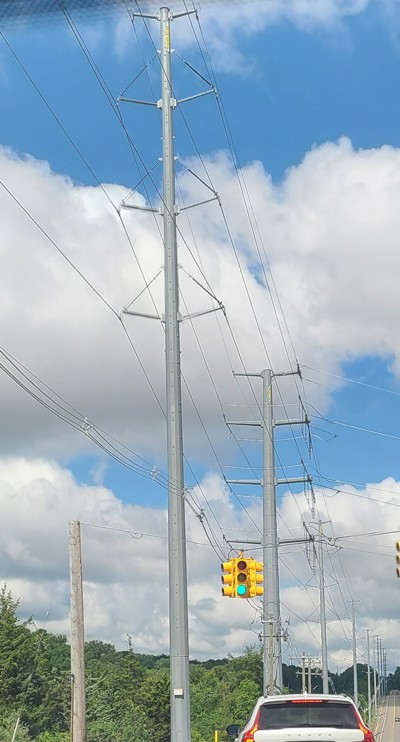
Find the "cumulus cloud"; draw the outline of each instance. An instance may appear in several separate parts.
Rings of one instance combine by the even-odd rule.
[[[226,309],[230,330],[219,312],[181,324],[186,454],[212,472],[192,494],[200,504],[207,493],[207,515],[230,540],[259,538],[260,499],[239,510],[219,476],[214,475],[204,425],[216,451],[234,461],[234,441],[227,439],[220,403],[252,402],[254,416],[259,414],[248,387],[239,387],[231,370],[259,371],[268,364],[281,369],[288,361],[282,340],[287,322],[300,362],[335,373],[345,361],[371,354],[379,356],[398,376],[400,355],[397,332],[399,255],[396,238],[400,228],[397,202],[400,174],[400,151],[388,146],[372,150],[355,150],[346,138],[314,149],[276,185],[260,163],[250,163],[241,171],[257,221],[256,244],[234,168],[224,152],[204,159],[221,200],[231,230],[228,236],[216,203],[192,211],[190,224],[180,215],[181,314],[218,306],[197,284],[211,288]],[[123,307],[161,315],[163,310],[163,276],[151,283],[151,296],[143,289],[159,271],[164,258],[154,216],[134,211],[123,215],[134,251],[126,240],[118,215],[100,188],[79,186],[50,170],[47,164],[2,149],[1,229],[0,326],[2,345],[79,410],[135,450],[164,465],[164,335],[161,321],[119,315]],[[123,504],[102,482],[103,469],[92,470],[93,486],[80,485],[58,462],[88,450],[89,440],[45,411],[3,372],[0,381],[5,426],[1,430],[0,498],[2,503],[0,573],[24,603],[24,610],[39,620],[53,601],[47,624],[51,629],[68,633],[67,520],[79,518],[83,524],[88,636],[121,643],[131,633],[136,651],[166,651],[168,644],[166,513],[161,509]],[[366,488],[362,500],[351,486],[318,502],[322,520],[330,520],[326,567],[331,579],[328,604],[330,663],[344,663],[343,637],[350,634],[345,602],[362,595],[364,622],[384,639],[394,665],[400,661],[395,643],[398,609],[390,588],[395,574],[388,538],[361,540],[360,532],[398,530],[399,482],[389,479]],[[225,655],[257,640],[260,629],[260,612],[243,602],[224,600],[220,597],[219,556],[212,550],[197,516],[188,510],[188,554],[191,648],[193,656]],[[300,651],[318,651],[318,583],[300,547],[281,549],[282,619],[290,618],[290,638]],[[304,498],[286,495],[279,502],[281,537],[302,533],[300,513],[310,514]],[[187,173],[180,175],[180,189],[186,203],[202,200],[202,185]],[[121,185],[104,185],[114,205],[129,194]],[[320,388],[311,398],[327,410],[330,397]],[[139,605],[148,605],[146,625]],[[137,205],[144,205],[141,195],[133,194]],[[3,356],[4,370],[14,370]],[[190,168],[200,169],[199,162],[189,161]],[[285,662],[293,655],[285,646]],[[195,249],[191,241],[191,229],[196,235]]]
[[[80,485],[67,470],[54,462],[35,459],[8,458],[0,460],[0,500],[2,512],[0,527],[0,572],[15,598],[20,598],[21,616],[32,615],[36,625],[69,636],[68,521],[81,520],[82,539],[86,637],[112,642],[119,648],[124,647],[130,634],[135,652],[168,653],[167,530],[166,512],[162,509],[123,504],[105,487]],[[321,519],[332,521],[324,526],[325,538],[324,551],[330,669],[349,664],[351,640],[351,599],[357,598],[358,661],[365,662],[365,627],[382,637],[391,665],[400,664],[398,643],[399,609],[398,593],[391,588],[395,579],[392,536],[365,539],[365,525],[374,522],[374,529],[384,532],[399,528],[400,483],[392,480],[367,487],[361,509],[352,489],[325,500],[325,510],[321,510]],[[189,508],[187,516],[190,647],[192,658],[221,657],[241,652],[244,646],[257,644],[262,630],[260,601],[232,601],[221,596],[218,548],[222,547],[222,533],[236,531],[236,538],[256,537],[253,521],[260,522],[260,501],[245,510],[235,507],[227,488],[214,474],[201,483],[200,503],[211,523],[214,515],[221,525],[221,533],[212,547],[199,520]],[[283,643],[284,661],[289,664],[293,657],[304,652],[319,656],[320,648],[318,576],[305,556],[305,547],[294,544],[280,547],[282,620],[288,631],[288,643]],[[300,535],[301,513],[307,522],[311,518],[303,495],[291,495],[282,499],[279,509],[279,536],[283,539]],[[259,558],[261,548],[254,545],[254,555]],[[378,486],[381,493],[380,502],[374,497]],[[308,528],[317,533],[311,522]]]
[[[336,32],[341,29],[346,19],[362,14],[374,3],[370,0],[283,0],[249,0],[244,3],[239,0],[202,0],[192,6],[182,0],[172,0],[168,6],[173,13],[184,12],[194,6],[198,9],[202,32],[205,36],[213,65],[219,71],[247,75],[254,71],[257,66],[252,58],[243,52],[243,42],[247,42],[253,37],[261,34],[267,27],[289,22],[302,31],[311,32],[321,31]],[[200,34],[190,15],[188,19],[179,19],[173,26],[173,43],[182,48],[196,45]],[[115,45],[118,55],[126,54],[131,44],[131,32],[125,18],[118,17],[115,26]],[[143,37],[154,33],[154,42],[158,44],[159,30],[158,26],[147,21]],[[140,9],[145,12],[146,3],[140,2]],[[96,34],[96,44],[99,40],[99,34]]]
[[[225,309],[229,327],[220,311],[181,324],[185,438],[188,454],[203,462],[211,461],[204,425],[218,451],[233,451],[222,418],[221,405],[255,401],[248,387],[234,378],[231,371],[261,371],[264,367],[283,368],[296,359],[286,354],[292,343],[300,363],[338,374],[342,363],[371,354],[380,357],[398,376],[400,355],[396,318],[399,313],[397,234],[400,226],[396,200],[400,181],[400,150],[387,146],[372,150],[354,150],[349,140],[345,139],[310,150],[299,165],[288,170],[281,184],[274,184],[260,162],[247,165],[238,175],[246,181],[247,206],[230,159],[222,153],[203,160],[221,198],[229,229],[228,233],[216,203],[192,211],[189,224],[183,213],[179,220],[181,311],[183,315],[219,307],[209,295],[210,287]],[[128,304],[131,311],[163,316],[162,249],[154,216],[130,210],[123,218],[133,246],[129,245],[119,217],[99,187],[76,186],[69,179],[52,173],[47,164],[2,150],[0,157],[4,187],[0,192],[3,269],[0,278],[2,346],[85,416],[139,452],[162,464],[165,435],[164,368],[164,336],[162,322],[121,313]],[[0,382],[8,426],[0,432],[1,451],[67,457],[89,449],[89,440],[48,414],[3,372]],[[180,189],[186,204],[203,199],[202,185],[186,172],[180,176]],[[121,185],[103,186],[116,206],[129,194]],[[310,399],[324,410],[330,401],[323,389],[310,388]],[[187,161],[191,168],[201,169],[197,161]],[[257,219],[249,224],[249,206]],[[136,204],[145,204],[141,196],[135,193]],[[5,370],[16,370],[3,358]]]

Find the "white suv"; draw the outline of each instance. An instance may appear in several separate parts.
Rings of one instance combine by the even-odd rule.
[[[276,696],[260,697],[257,702],[249,720],[242,729],[236,723],[227,727],[228,734],[237,737],[236,742],[374,742],[373,734],[365,725],[352,699],[345,695],[307,694],[289,694]]]

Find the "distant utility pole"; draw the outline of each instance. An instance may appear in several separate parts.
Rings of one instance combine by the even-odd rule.
[[[368,705],[368,725],[371,729],[371,691],[370,668],[370,636],[369,638],[370,629],[366,629],[367,641],[367,683]]]
[[[271,369],[262,370],[263,390],[263,531],[262,537],[264,573],[263,617],[264,633],[264,694],[275,694],[283,691],[281,635],[282,636],[280,605],[279,580],[278,545],[276,502],[276,486],[280,484],[289,484],[309,481],[308,477],[275,479],[275,457],[274,428],[283,425],[290,425],[307,424],[307,419],[283,420],[274,420],[273,413],[273,403],[272,382],[273,378],[298,374],[299,368],[296,372],[278,373],[273,373]],[[273,628],[272,635],[267,629],[271,622]],[[268,660],[272,655],[273,661]]]
[[[374,640],[377,636],[373,636],[372,638],[373,656],[373,676],[374,698],[374,717],[376,717],[377,709],[377,678],[376,659],[376,655],[375,644]]]
[[[83,585],[80,525],[79,521],[71,521],[69,525],[70,582],[71,628],[71,742],[86,742],[86,709],[85,686],[84,639]]]
[[[263,520],[262,541],[264,572],[263,614],[262,618],[263,634],[263,695],[272,695],[281,693],[283,689],[281,637],[282,633],[280,610],[278,552],[278,544],[297,543],[312,539],[292,539],[278,542],[276,504],[276,485],[311,482],[310,477],[276,479],[275,466],[274,427],[282,425],[308,424],[308,419],[289,419],[278,421],[273,419],[273,405],[272,380],[277,377],[300,374],[299,369],[294,372],[282,373],[273,373],[270,368],[258,373],[240,373],[235,375],[250,377],[261,377],[263,382],[263,421],[227,421],[227,426],[236,425],[263,426],[263,480],[226,480],[230,484],[262,485],[263,489]]]
[[[379,635],[375,635],[376,641],[376,650],[377,672],[377,680],[378,684],[377,693],[377,698],[380,699],[382,695],[381,680],[381,675],[380,652],[380,639]]]
[[[383,656],[382,643],[382,639],[379,637],[377,641],[378,649],[379,674],[379,682],[380,692],[381,698],[384,694],[383,671]]]
[[[352,604],[352,624],[353,646],[353,677],[354,697],[354,701],[357,707],[358,705],[358,688],[357,665],[356,638],[356,619],[355,602],[353,599]]]
[[[318,523],[319,537],[319,555],[318,559],[319,565],[319,580],[320,602],[321,645],[322,659],[322,671],[323,693],[328,695],[329,691],[328,658],[327,649],[326,611],[325,608],[325,583],[323,563],[323,524],[320,519]]]
[[[387,692],[387,655],[385,651],[383,654],[383,670],[384,682],[385,696]]]
[[[320,668],[318,667],[319,659],[314,657],[308,656],[307,657],[303,651],[302,660],[302,692],[305,693],[306,691],[311,694],[313,689],[312,688],[312,676],[320,675]],[[307,684],[306,681],[306,675],[307,677]]]

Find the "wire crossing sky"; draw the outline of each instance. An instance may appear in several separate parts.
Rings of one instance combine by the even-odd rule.
[[[312,478],[312,482],[278,486],[278,524],[281,541],[317,534],[317,520],[324,520],[329,664],[334,669],[352,664],[350,601],[357,600],[359,661],[365,661],[365,627],[383,638],[391,667],[400,662],[398,585],[395,575],[394,545],[400,526],[400,466],[398,425],[400,398],[398,195],[400,183],[400,63],[394,38],[400,23],[395,4],[355,0],[300,3],[294,0],[260,2],[200,2],[199,13],[172,21],[174,118],[180,295],[181,323],[185,470],[191,654],[199,658],[225,656],[259,640],[261,608],[257,599],[233,607],[220,597],[220,563],[244,548],[246,556],[261,560],[261,487],[227,483],[262,479],[262,392],[260,379],[242,374],[302,370],[302,377],[274,379],[274,420],[308,418],[312,425],[277,427],[275,439],[276,479]],[[159,13],[157,3],[70,0],[32,3],[0,1],[0,84],[2,88],[0,223],[0,305],[2,418],[8,423],[0,427],[0,575],[21,600],[21,611],[39,621],[53,605],[46,626],[68,635],[68,568],[65,549],[70,518],[84,523],[83,537],[88,636],[124,646],[127,633],[134,637],[134,651],[168,652],[166,561],[165,371],[164,367],[161,132],[157,103],[160,93],[159,29],[157,20],[139,18],[140,11]],[[283,661],[320,652],[318,589],[312,548],[282,544],[279,554],[283,622],[289,626]],[[188,0],[172,4],[173,12],[194,7]],[[120,100],[124,97],[153,104],[144,106]],[[233,420],[252,422],[247,427],[226,424]]]
[[[130,2],[126,0],[37,0],[33,3],[28,0],[0,0],[0,18],[11,21],[27,19],[41,23],[45,22],[45,16],[50,17],[65,12],[77,12],[79,17],[95,17],[101,15],[111,8],[125,13],[127,8],[134,12],[155,12],[164,4],[153,0],[134,0]],[[163,5],[173,12],[181,12],[198,6],[190,0],[171,0]],[[215,6],[220,6],[222,13],[224,6],[238,4],[241,0],[232,0],[228,4],[227,0],[201,0],[201,6],[206,6],[211,3]],[[260,0],[249,0],[254,7],[260,4]]]

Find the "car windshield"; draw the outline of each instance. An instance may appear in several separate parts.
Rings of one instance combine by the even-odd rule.
[[[328,701],[313,702],[308,700],[304,702],[267,703],[260,708],[259,729],[276,729],[292,727],[326,727],[349,728],[358,728],[358,722],[351,704]]]

